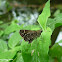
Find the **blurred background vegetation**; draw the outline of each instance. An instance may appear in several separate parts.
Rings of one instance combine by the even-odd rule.
[[[37,24],[37,19],[40,13],[41,13],[44,6],[47,0],[0,0],[0,30],[4,30],[11,22],[15,20],[15,23],[16,21],[18,25],[20,25],[24,24],[24,26],[33,25],[37,25],[38,23]],[[53,18],[57,15],[61,13],[62,13],[62,0],[51,0],[51,18]],[[62,26],[57,28],[56,28],[53,33],[52,38],[53,38],[52,41],[54,41],[55,41],[57,37],[59,32],[60,32],[60,29],[62,31],[61,29],[62,27]],[[54,36],[55,36],[55,37],[54,38]],[[54,43],[55,42],[53,42],[53,43]]]
[[[42,11],[46,2],[47,2],[47,0],[0,0],[0,51],[1,53],[0,53],[0,58],[2,58],[3,57],[4,58],[5,57],[6,58],[6,57],[13,58],[15,60],[11,62],[15,62],[16,59],[19,62],[20,62],[19,59],[17,59],[17,57],[20,58],[21,54],[20,55],[19,54],[18,55],[16,53],[15,54],[13,50],[16,50],[18,48],[19,49],[19,48],[17,47],[19,45],[21,44],[21,41],[23,41],[23,39],[22,38],[20,38],[21,36],[19,35],[19,30],[21,29],[22,30],[22,29],[28,29],[28,30],[37,30],[40,29],[39,24],[38,25],[37,19],[39,15]],[[62,21],[62,0],[51,0],[51,7],[50,8],[51,9],[51,15],[49,20],[52,20],[49,23],[51,23],[50,26],[51,26],[51,24],[52,24],[53,28],[52,29],[53,29],[52,31],[53,31],[53,33],[51,37],[51,40],[52,40],[52,45],[51,46],[55,43],[55,41],[58,41],[62,39],[62,26],[61,25],[62,25],[62,23],[60,23],[58,21]],[[53,50],[52,51],[54,51],[53,54],[51,54],[55,58],[55,62],[60,62],[56,60],[56,58],[55,58],[55,54],[57,54],[57,56],[56,57],[58,57],[58,55],[59,55],[59,58],[61,58],[61,62],[62,62],[62,55],[61,55],[62,54],[62,51],[61,51],[62,47],[59,46],[57,46],[57,43],[56,46],[53,46]],[[57,20],[58,23],[57,23],[57,25],[54,27],[54,25],[55,25],[54,22]],[[55,30],[54,29],[55,27],[57,27],[58,25],[60,25],[58,28],[56,28]],[[59,38],[61,38],[61,39],[58,39],[58,35],[60,35]],[[53,62],[53,61],[51,61],[51,59],[50,59],[50,62]],[[14,47],[14,49],[10,47]],[[5,53],[6,50],[8,51]],[[51,22],[53,22],[53,24]],[[58,54],[59,52],[60,54]],[[54,20],[55,19],[55,21]],[[34,29],[34,28],[36,28]],[[22,40],[20,41],[20,40]],[[17,46],[15,47],[15,46]],[[20,51],[18,50],[18,51]],[[56,52],[54,53],[54,52]],[[10,53],[12,53],[10,54]],[[14,56],[16,56],[14,57]],[[53,22],[54,21],[54,22]],[[47,24],[48,25],[48,24]],[[53,30],[54,30],[54,31]],[[57,39],[58,39],[58,40]],[[16,47],[17,47],[17,48]],[[13,50],[12,50],[13,49]],[[9,50],[10,50],[10,51]],[[8,52],[9,51],[9,52]],[[3,52],[3,53],[2,53]],[[58,52],[58,53],[57,53]],[[60,53],[61,52],[61,53]],[[4,53],[4,54],[3,54]],[[14,58],[15,58],[15,59]]]

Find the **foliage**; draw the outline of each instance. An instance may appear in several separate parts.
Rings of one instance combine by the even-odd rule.
[[[1,27],[0,36],[0,62],[5,62],[3,61],[7,62],[11,62],[9,61],[14,62],[54,62],[56,60],[59,62],[61,62],[62,58],[61,60],[62,54],[61,50],[62,48],[60,45],[59,47],[59,43],[62,43],[62,40],[61,40],[57,43],[56,43],[49,49],[50,44],[51,46],[51,36],[55,28],[60,27],[58,26],[62,26],[62,15],[61,13],[56,16],[54,17],[56,18],[51,19],[53,18],[48,18],[50,15],[50,0],[48,0],[47,3],[46,3],[44,8],[42,12],[39,16],[37,22],[38,20],[39,25],[33,25],[25,26],[24,28],[24,25],[20,25],[16,24],[19,22],[15,22],[15,20],[10,23],[12,24],[7,23],[9,24],[3,24],[2,20],[1,22],[0,20],[0,29]],[[19,30],[23,30],[21,29],[36,30],[42,29],[43,32],[41,33],[40,37],[39,37],[35,39],[34,39],[32,43],[25,42],[21,36],[20,37]]]

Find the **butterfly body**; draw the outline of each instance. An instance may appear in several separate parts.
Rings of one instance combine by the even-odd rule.
[[[36,30],[38,31],[32,30],[20,30],[20,32],[19,32],[22,37],[23,37],[25,41],[29,41],[30,44],[33,40],[41,35],[42,30]]]

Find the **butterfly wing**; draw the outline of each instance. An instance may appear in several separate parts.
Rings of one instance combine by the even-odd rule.
[[[42,31],[40,30],[36,31],[32,30],[34,31],[30,30],[20,30],[20,32],[19,32],[22,37],[23,37],[25,41],[29,41],[30,44],[35,38],[39,37]]]

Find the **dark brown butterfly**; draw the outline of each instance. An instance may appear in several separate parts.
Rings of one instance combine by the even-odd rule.
[[[41,35],[42,30],[36,30],[38,31],[32,30],[20,30],[20,32],[19,32],[22,37],[23,37],[25,41],[29,41],[30,44],[33,40]]]

